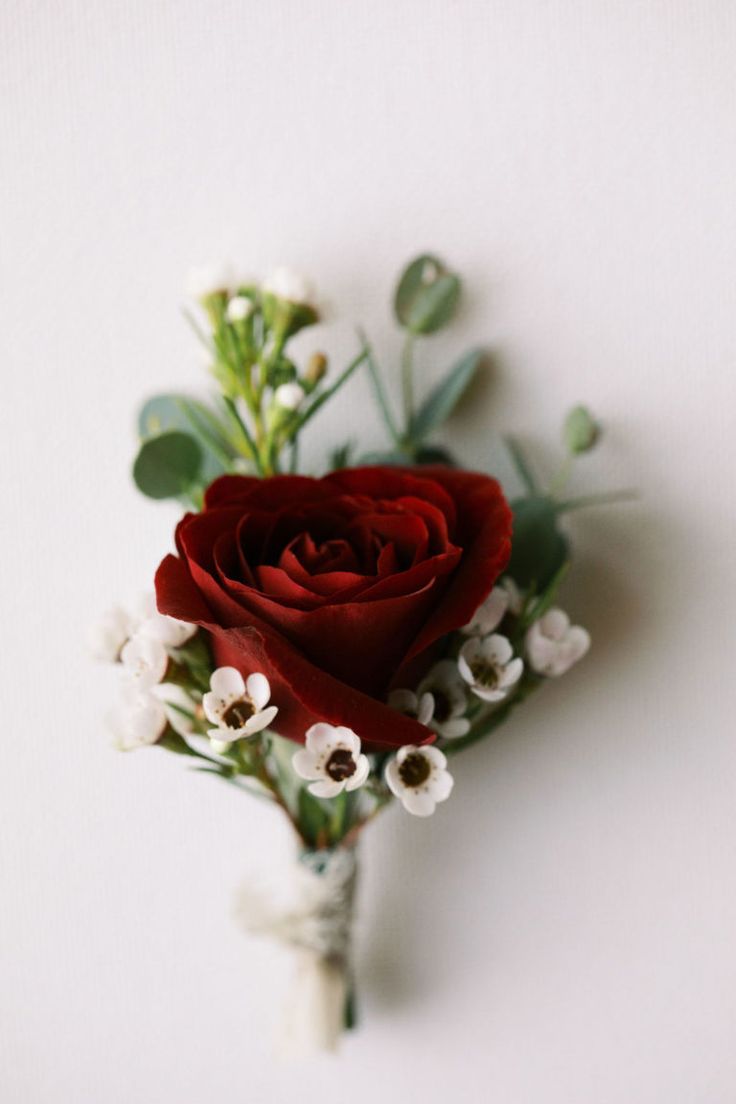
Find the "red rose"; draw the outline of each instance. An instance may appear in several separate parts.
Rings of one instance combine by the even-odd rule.
[[[505,566],[510,552],[511,513],[497,482],[487,476],[449,469],[362,468],[335,472],[321,479],[282,475],[266,479],[224,475],[207,490],[203,512],[184,516],[175,533],[179,556],[166,556],[156,575],[157,604],[163,613],[200,625],[210,633],[217,665],[232,665],[243,672],[262,671],[271,682],[272,700],[279,710],[275,728],[283,735],[301,742],[308,727],[319,720],[352,728],[370,748],[427,742],[428,729],[384,704],[391,686],[411,685],[432,659],[438,639],[468,622]]]

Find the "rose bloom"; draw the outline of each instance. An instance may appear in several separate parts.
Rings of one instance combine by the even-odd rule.
[[[216,665],[265,673],[279,711],[275,727],[280,734],[302,743],[310,726],[321,721],[354,730],[370,750],[425,743],[435,737],[415,719],[388,707],[386,699],[392,687],[414,686],[438,653],[442,636],[467,624],[508,562],[512,515],[497,482],[487,476],[445,468],[406,469],[373,467],[337,471],[320,479],[297,476],[252,477],[223,475],[208,488],[202,513],[186,515],[176,529],[177,556],[166,556],[155,577],[160,612],[201,626],[210,634]]]

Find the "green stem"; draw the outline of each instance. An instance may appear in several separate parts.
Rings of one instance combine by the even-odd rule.
[[[412,424],[414,411],[413,392],[413,356],[414,338],[411,333],[407,333],[403,347],[401,360],[402,370],[402,388],[405,424],[405,434],[407,438],[411,438]]]
[[[239,432],[242,436],[242,440],[245,445],[244,453],[251,459],[258,469],[260,474],[263,474],[258,450],[245,422],[241,416],[233,399],[227,395],[223,395],[223,401],[231,417]]]
[[[393,416],[377,363],[374,358],[372,350],[364,333],[358,332],[366,350],[368,368],[377,402],[381,411],[385,425],[393,441],[397,446],[400,442],[400,435]]]

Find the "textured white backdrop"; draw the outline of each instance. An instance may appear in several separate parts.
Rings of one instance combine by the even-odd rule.
[[[734,421],[736,360],[736,12],[729,2],[320,0],[305,2],[4,2],[0,11],[0,281],[4,522],[0,551],[2,654],[0,1097],[5,1104],[181,1104],[335,1100],[488,1100],[505,1104],[730,1104],[736,1097],[734,828]],[[223,254],[258,272],[281,260],[315,273],[337,319],[313,339],[342,357],[352,349],[351,318],[367,324],[387,362],[397,351],[387,301],[395,271],[410,254],[428,248],[441,251],[468,279],[463,317],[422,358],[429,378],[464,344],[486,342],[495,364],[453,428],[469,463],[492,464],[499,430],[514,428],[545,462],[553,451],[561,412],[581,398],[606,418],[606,441],[577,473],[577,489],[638,484],[641,504],[575,518],[577,558],[568,604],[593,633],[594,649],[581,668],[530,705],[498,736],[460,761],[454,798],[427,824],[392,811],[365,841],[358,952],[364,1025],[339,1058],[294,1067],[273,1063],[269,1041],[287,968],[276,950],[240,935],[229,917],[233,890],[247,872],[277,867],[289,853],[287,832],[270,811],[156,753],[116,756],[100,724],[115,680],[87,663],[79,638],[97,609],[139,591],[168,547],[175,512],[137,497],[128,478],[134,406],[151,390],[204,385],[196,348],[178,310],[187,266]],[[326,433],[381,443],[363,379],[344,393],[309,437],[308,459],[320,463]]]

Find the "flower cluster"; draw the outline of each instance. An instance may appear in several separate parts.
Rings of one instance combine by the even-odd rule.
[[[181,737],[192,733],[196,703],[176,679],[174,655],[197,633],[197,627],[159,613],[156,609],[153,595],[146,595],[130,611],[118,606],[109,610],[92,630],[90,636],[90,648],[96,659],[120,664],[124,674],[120,704],[110,714],[108,719],[116,745],[123,751],[157,744],[162,739],[169,727]]]
[[[568,671],[589,649],[591,637],[558,606],[559,588],[573,560],[564,518],[568,511],[618,497],[566,494],[573,466],[601,439],[601,427],[584,406],[576,406],[563,421],[558,469],[540,477],[516,440],[506,438],[517,483],[509,499],[493,476],[464,469],[458,455],[435,437],[481,369],[484,355],[476,348],[459,357],[432,388],[421,388],[414,362],[416,346],[451,323],[461,295],[461,279],[437,257],[426,253],[407,265],[396,285],[392,311],[402,333],[400,406],[368,341],[338,373],[309,341],[321,313],[312,283],[285,267],[260,280],[218,264],[192,272],[190,319],[205,347],[218,394],[209,402],[179,394],[153,395],[140,410],[133,476],[137,487],[151,499],[171,499],[185,510],[175,530],[175,552],[164,557],[155,575],[155,595],[132,610],[116,607],[96,626],[91,643],[96,656],[117,665],[122,674],[122,699],[111,720],[117,746],[124,750],[154,746],[186,757],[194,768],[270,799],[290,821],[304,854],[324,871],[336,856],[353,856],[353,843],[378,812],[394,803],[416,817],[429,817],[453,792],[452,758],[494,731],[532,694]],[[300,438],[305,427],[361,366],[367,370],[385,431],[385,446],[364,454],[359,442],[334,442],[321,476],[300,470]],[[324,956],[350,974],[343,943],[337,955],[328,938]],[[323,912],[304,921],[322,925]]]

